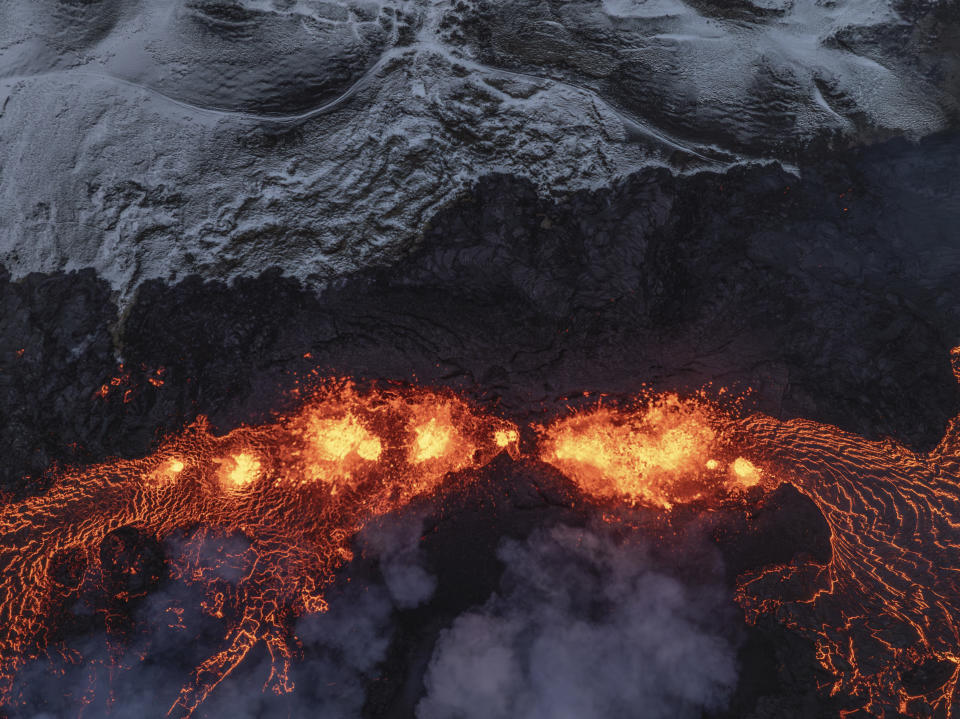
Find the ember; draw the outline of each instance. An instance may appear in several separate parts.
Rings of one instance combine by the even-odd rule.
[[[436,490],[447,473],[484,465],[518,438],[510,423],[479,414],[453,395],[422,389],[383,389],[360,394],[351,384],[337,382],[317,393],[298,413],[261,427],[243,427],[217,438],[202,418],[145,459],[125,460],[64,472],[45,495],[3,507],[0,515],[0,669],[4,704],[17,701],[10,691],[18,669],[50,648],[49,611],[66,590],[52,574],[53,557],[67,552],[86,558],[85,578],[106,588],[101,544],[117,528],[135,526],[159,541],[178,530],[198,525],[204,534],[239,530],[249,539],[254,556],[232,599],[222,596],[192,554],[171,558],[184,581],[210,585],[210,599],[203,605],[209,615],[230,618],[223,649],[197,667],[192,681],[186,685],[169,713],[179,716],[190,715],[216,685],[236,667],[256,644],[265,643],[275,663],[267,688],[279,694],[293,689],[287,674],[297,645],[290,628],[295,615],[325,610],[323,595],[336,567],[351,556],[346,542],[369,520],[405,505],[415,496]]]
[[[504,451],[519,458],[519,428],[509,422],[482,412],[450,392],[398,386],[361,392],[349,382],[331,381],[297,411],[268,425],[240,428],[217,438],[202,418],[143,459],[123,460],[61,473],[47,494],[3,507],[0,513],[0,673],[3,703],[16,703],[13,678],[28,661],[41,657],[55,642],[47,623],[52,606],[84,582],[110,590],[111,555],[102,550],[108,540],[121,549],[133,540],[122,533],[135,526],[156,542],[188,527],[199,527],[199,539],[241,532],[250,545],[237,560],[241,579],[230,597],[221,592],[190,543],[168,561],[182,580],[208,589],[202,608],[227,626],[222,649],[198,666],[169,713],[189,716],[255,646],[266,645],[274,665],[265,690],[291,692],[289,671],[298,647],[292,628],[296,616],[326,610],[324,595],[337,567],[352,557],[348,541],[370,521],[438,490],[448,475],[454,487],[466,481],[465,469],[482,467]],[[642,506],[663,512],[690,501],[706,506],[790,481],[820,508],[831,529],[832,559],[828,564],[773,566],[738,578],[737,597],[750,622],[766,611],[817,642],[819,663],[836,678],[832,689],[853,697],[873,716],[952,714],[960,671],[960,567],[956,560],[960,529],[960,420],[955,420],[937,449],[921,456],[890,441],[877,442],[806,420],[779,421],[759,414],[737,421],[708,401],[667,394],[619,408],[598,406],[581,410],[539,428],[535,456],[567,476],[585,496],[610,508]],[[949,668],[935,685],[907,679],[932,662]]]

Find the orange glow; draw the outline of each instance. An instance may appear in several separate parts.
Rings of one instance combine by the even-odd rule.
[[[411,429],[406,438],[408,445],[407,460],[409,464],[419,468],[421,476],[440,475],[459,471],[473,465],[473,457],[480,447],[480,436],[474,432],[463,432],[465,424],[461,406],[453,402],[443,402],[429,408],[419,407],[412,411]],[[504,423],[503,427],[491,428],[488,434],[482,438],[482,445],[492,447],[498,454],[502,449],[493,440],[497,431],[503,431],[507,427]]]
[[[668,509],[678,502],[689,501],[699,496],[707,481],[702,470],[708,465],[717,437],[710,408],[696,401],[682,401],[675,395],[666,395],[644,406],[628,410],[598,408],[557,421],[542,431],[541,459],[554,466],[573,480],[587,493],[598,498],[620,498],[632,503],[641,503]]]
[[[224,488],[230,490],[240,490],[244,489],[254,482],[260,475],[261,469],[261,462],[255,455],[249,452],[241,452],[221,461],[221,469],[219,473],[220,481]]]
[[[337,568],[352,557],[350,539],[372,519],[406,506],[413,498],[463,486],[477,469],[504,452],[521,458],[517,426],[482,412],[454,394],[422,388],[390,387],[361,392],[349,383],[331,382],[293,413],[268,424],[214,436],[203,418],[163,443],[152,456],[60,472],[46,494],[0,507],[0,704],[16,706],[12,680],[27,662],[59,649],[47,618],[71,591],[53,572],[54,558],[68,553],[87,558],[74,586],[105,586],[99,548],[111,531],[132,525],[158,541],[190,529],[194,538],[167,560],[172,575],[204,592],[203,612],[223,622],[223,646],[198,666],[169,713],[188,717],[255,647],[264,647],[274,663],[268,686],[274,692],[290,692],[289,669],[299,647],[293,630],[297,616],[326,610],[325,591]],[[722,501],[751,502],[754,493],[744,490],[789,481],[819,507],[831,530],[832,558],[825,567],[801,559],[739,576],[736,597],[750,622],[768,612],[815,642],[818,662],[835,678],[831,689],[851,696],[869,716],[957,716],[960,678],[960,418],[954,419],[937,449],[921,455],[888,440],[876,442],[809,420],[780,421],[760,415],[734,421],[710,403],[669,394],[624,408],[596,407],[567,415],[538,430],[536,456],[568,477],[584,494],[612,515],[617,506],[641,505],[667,510],[690,501],[710,512]],[[230,559],[245,569],[233,590],[224,594],[196,544],[241,532],[250,548]],[[903,679],[929,660],[949,668],[941,685],[917,694]],[[952,357],[960,368],[960,349]]]
[[[223,648],[198,666],[169,711],[171,716],[189,716],[256,645],[264,645],[275,662],[268,687],[278,693],[292,690],[288,672],[298,647],[292,628],[297,615],[325,610],[324,590],[339,565],[352,557],[349,540],[371,519],[407,505],[415,496],[436,491],[449,473],[483,466],[505,449],[494,440],[498,433],[517,433],[511,423],[479,413],[452,393],[413,388],[386,388],[361,393],[348,383],[332,382],[309,399],[298,412],[259,427],[241,427],[221,437],[213,436],[203,418],[167,441],[149,458],[117,461],[61,473],[46,494],[0,507],[0,704],[16,706],[12,680],[25,663],[57,648],[46,619],[67,591],[52,574],[53,556],[74,552],[88,559],[79,582],[104,587],[99,547],[111,530],[132,525],[158,541],[184,530],[194,531],[194,540],[167,560],[174,576],[207,592],[202,610],[223,623]],[[217,589],[219,580],[206,566],[196,542],[213,541],[228,532],[241,532],[251,544],[247,553],[233,559],[247,568],[228,595]],[[225,490],[235,501],[223,501]]]
[[[414,428],[416,438],[413,449],[411,461],[416,464],[432,459],[436,459],[444,455],[453,435],[453,428],[447,423],[438,423],[436,418],[430,418],[427,423]]]
[[[515,430],[499,430],[495,432],[494,438],[497,446],[504,448],[517,442],[519,438],[519,433]]]
[[[764,469],[793,484],[819,507],[831,530],[832,559],[825,567],[810,563],[771,567],[739,577],[737,597],[751,622],[771,611],[789,626],[815,640],[819,662],[835,679],[831,692],[841,691],[857,699],[868,716],[955,716],[950,708],[956,706],[960,641],[960,568],[957,539],[960,528],[960,437],[956,420],[939,447],[928,455],[919,455],[889,441],[870,441],[830,426],[804,420],[784,422],[758,415],[737,424],[743,439]],[[917,695],[904,685],[904,678],[927,659],[952,667],[941,687],[932,687],[927,695]],[[823,620],[830,615],[841,620],[833,623]]]
[[[730,471],[731,485],[746,489],[758,485],[761,479],[761,470],[748,460],[743,457],[737,457],[730,466]]]
[[[875,717],[957,717],[960,704],[960,456],[960,417],[953,419],[938,447],[922,455],[891,441],[872,441],[831,426],[800,419],[783,422],[759,414],[735,423],[731,435],[755,460],[744,475],[751,480],[758,475],[762,483],[772,475],[791,483],[817,505],[831,530],[832,559],[824,566],[805,561],[765,568],[738,577],[737,599],[751,622],[771,612],[788,626],[815,641],[817,659],[834,680],[828,691],[853,697],[864,714]],[[905,680],[929,662],[940,666],[939,685],[931,682],[920,691]]]
[[[341,418],[333,419],[323,419],[313,416],[308,418],[308,431],[306,437],[310,449],[318,460],[340,462],[353,452],[363,460],[374,461],[378,459],[382,450],[380,439],[364,428],[351,413]]]
[[[166,486],[176,482],[185,467],[184,463],[180,458],[172,457],[161,463],[154,472],[148,473],[148,477],[155,486]]]
[[[684,402],[668,395],[634,410],[593,409],[559,420],[542,431],[541,456],[594,498],[669,508],[682,501],[709,499],[711,487],[728,493],[790,481],[819,507],[831,531],[832,559],[826,566],[800,560],[739,576],[736,596],[751,623],[767,612],[815,642],[817,660],[835,681],[825,689],[851,697],[865,715],[893,719],[901,716],[960,717],[960,519],[960,416],[953,421],[940,445],[928,454],[918,454],[890,441],[871,441],[826,425],[799,419],[783,422],[759,414],[736,422],[700,403]],[[929,661],[939,666],[941,684],[919,691],[905,682]],[[952,351],[955,372],[960,380],[960,350]]]
[[[293,425],[293,433],[302,440],[302,445],[290,451],[303,463],[300,471],[288,472],[284,478],[285,482],[303,485],[319,482],[329,487],[331,492],[336,493],[342,488],[353,488],[360,477],[381,457],[383,446],[381,438],[367,427],[355,413],[341,406],[319,406],[305,410]]]

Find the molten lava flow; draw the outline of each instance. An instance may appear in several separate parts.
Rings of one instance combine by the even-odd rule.
[[[759,484],[762,477],[762,473],[760,469],[748,460],[742,457],[737,457],[731,464],[729,470],[730,478],[728,483],[744,489],[748,489]]]
[[[729,476],[724,476],[725,464],[715,457],[726,454],[716,430],[720,415],[714,407],[702,401],[682,400],[675,395],[669,394],[626,410],[599,407],[561,419],[542,429],[541,458],[572,479],[586,493],[600,499],[612,498],[669,509],[675,504],[699,499],[720,489],[746,488],[759,481],[759,471],[743,458],[737,458],[727,469]]]
[[[737,597],[750,620],[771,611],[787,625],[815,639],[820,664],[836,678],[830,689],[853,698],[871,716],[960,716],[960,418],[954,420],[941,444],[930,454],[917,454],[891,441],[873,442],[830,426],[804,420],[784,422],[758,415],[735,423],[707,404],[667,395],[629,410],[598,408],[573,414],[541,429],[541,458],[571,478],[584,492],[596,498],[670,509],[674,504],[713,497],[717,491],[744,491],[758,485],[769,488],[788,480],[819,506],[831,530],[832,558],[828,566],[799,561],[739,577]],[[960,347],[952,355],[960,380]]]
[[[280,693],[291,689],[288,671],[298,646],[290,628],[298,615],[325,610],[324,591],[337,567],[350,558],[349,539],[368,522],[438,488],[446,475],[486,464],[505,449],[515,456],[521,433],[510,423],[477,412],[453,394],[413,388],[361,392],[341,382],[319,392],[296,413],[261,427],[244,427],[216,438],[202,419],[143,459],[118,461],[60,474],[46,494],[0,508],[0,702],[15,703],[12,680],[25,663],[56,647],[47,621],[78,586],[99,586],[109,593],[112,552],[122,550],[132,526],[156,541],[192,528],[193,533],[168,560],[174,575],[205,590],[204,612],[222,619],[226,633],[223,649],[200,664],[170,711],[188,716],[257,644],[266,646],[275,664],[267,686]],[[538,455],[595,500],[669,510],[678,503],[702,502],[789,480],[817,504],[831,528],[832,560],[825,566],[797,561],[740,577],[736,596],[751,620],[768,611],[816,641],[819,661],[837,679],[831,689],[853,696],[871,716],[957,716],[960,671],[960,418],[954,421],[940,445],[930,454],[916,454],[890,441],[873,442],[829,426],[803,420],[781,421],[759,415],[735,422],[708,402],[666,395],[625,408],[593,407],[539,427]],[[240,533],[248,548],[210,560],[203,543]],[[220,576],[230,566],[239,580],[225,592]],[[960,379],[960,348],[953,355]]]
[[[819,662],[837,678],[832,690],[857,697],[870,716],[958,716],[960,664],[960,418],[953,421],[940,445],[928,454],[917,454],[891,441],[870,441],[836,428],[804,420],[780,421],[756,415],[739,424],[742,440],[760,463],[810,497],[821,510],[831,529],[832,559],[828,566],[794,565],[775,567],[741,578],[737,594],[750,619],[770,610],[786,623],[816,640]]]
[[[222,465],[218,476],[221,486],[227,491],[239,491],[245,489],[259,477],[261,469],[261,463],[257,456],[250,452],[242,451],[225,459],[214,460]]]
[[[84,581],[106,588],[103,543],[119,530],[133,526],[158,541],[184,529],[201,527],[171,561],[176,576],[207,589],[206,611],[226,623],[224,649],[202,663],[171,708],[171,714],[188,716],[258,643],[265,644],[275,664],[268,685],[277,693],[291,690],[288,672],[297,644],[290,627],[299,614],[325,610],[324,590],[337,566],[350,557],[348,540],[372,518],[404,506],[414,497],[437,489],[446,474],[483,465],[518,441],[517,429],[505,421],[479,414],[454,395],[422,389],[385,389],[361,393],[343,382],[320,391],[297,413],[266,426],[240,428],[215,438],[202,418],[145,459],[118,461],[61,474],[46,494],[0,508],[0,701],[15,704],[12,688],[16,673],[27,662],[52,649],[48,618],[56,604]],[[217,588],[215,573],[205,562],[196,544],[239,531],[250,541],[248,553],[235,559],[243,569],[230,596]],[[79,575],[66,580],[53,569],[59,557],[75,557]]]
[[[517,430],[513,429],[508,430],[498,430],[495,434],[495,442],[498,447],[506,448],[508,446],[517,443],[519,438],[519,434]]]

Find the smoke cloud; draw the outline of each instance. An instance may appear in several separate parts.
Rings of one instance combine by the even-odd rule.
[[[505,566],[500,591],[479,607],[460,615],[438,639],[424,677],[425,694],[415,709],[418,719],[579,719],[695,717],[726,705],[736,681],[735,646],[726,620],[729,600],[719,583],[695,587],[661,571],[642,543],[614,538],[607,530],[560,527],[535,532],[527,541],[505,540],[498,553]],[[328,594],[329,612],[301,617],[295,625],[303,652],[292,668],[293,693],[279,696],[263,690],[271,667],[268,651],[259,647],[214,691],[200,709],[197,717],[314,717],[354,719],[362,715],[368,685],[380,670],[395,632],[396,612],[428,601],[438,582],[426,569],[420,543],[423,516],[410,513],[384,518],[365,529],[357,539],[358,560],[350,564]],[[82,632],[76,661],[35,662],[17,678],[23,704],[9,715],[37,719],[78,715],[81,705],[86,719],[164,715],[194,666],[224,645],[219,624],[201,611],[204,598],[196,586],[170,581],[153,592],[135,614],[137,630],[124,647],[111,646],[103,632]],[[207,567],[218,567],[225,582],[238,578],[222,560],[223,555],[242,556],[249,548],[239,539],[205,547],[202,539],[196,549]],[[179,552],[189,543],[167,548]]]
[[[399,608],[406,609],[418,606],[432,597],[437,585],[437,580],[423,565],[425,558],[419,544],[425,514],[406,513],[402,516],[388,515],[365,527],[359,537],[362,548],[379,559],[381,574],[392,599]]]
[[[725,707],[736,681],[735,646],[724,634],[724,599],[721,587],[690,587],[654,569],[642,545],[620,543],[602,532],[561,527],[533,534],[527,542],[506,541],[499,552],[506,567],[501,591],[480,608],[460,615],[438,641],[425,678],[427,693],[418,706],[417,719],[607,719],[611,717],[642,717],[646,719],[699,717],[703,710]]]
[[[322,717],[326,719],[355,719],[361,715],[369,679],[386,655],[394,629],[394,611],[412,607],[431,597],[437,580],[422,567],[423,556],[419,548],[423,514],[407,513],[384,518],[364,530],[356,543],[364,559],[350,564],[327,593],[329,612],[302,616],[294,628],[303,653],[292,667],[293,693],[278,696],[263,690],[271,668],[270,654],[261,647],[252,651],[203,703],[195,716],[246,719],[269,717]],[[164,716],[195,666],[225,645],[221,623],[203,613],[202,606],[209,599],[198,586],[173,581],[152,592],[134,614],[135,633],[123,645],[111,644],[103,630],[93,630],[70,642],[74,658],[36,661],[18,673],[16,690],[22,702],[8,712],[11,719],[49,719],[81,715],[86,719]],[[237,563],[249,558],[250,543],[239,537],[207,538],[202,534],[171,539],[165,546],[169,557],[190,551],[200,564],[228,584],[237,582],[243,574]],[[71,609],[77,617],[88,617],[96,628],[95,610],[81,602]]]

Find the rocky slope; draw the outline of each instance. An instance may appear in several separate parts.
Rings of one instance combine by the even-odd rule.
[[[390,263],[417,244],[429,217],[483,174],[505,172],[528,179],[545,195],[602,187],[644,166],[666,166],[677,172],[775,159],[794,167],[807,152],[894,135],[918,137],[949,124],[956,115],[958,17],[954,5],[937,2],[762,0],[729,3],[634,0],[558,2],[400,2],[276,0],[98,0],[45,0],[34,3],[5,3],[0,10],[0,258],[13,276],[93,267],[127,303],[145,279],[176,281],[194,272],[216,280],[255,275],[267,264],[314,284],[361,268]]]

